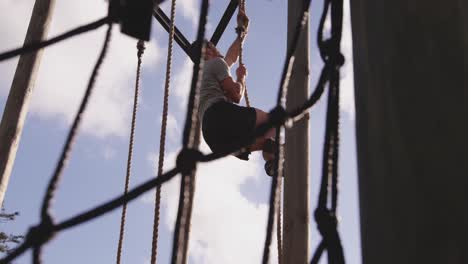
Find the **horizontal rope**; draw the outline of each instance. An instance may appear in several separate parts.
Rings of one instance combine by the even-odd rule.
[[[77,28],[64,33],[51,39],[39,42],[26,43],[23,47],[17,48],[0,54],[0,62],[14,57],[23,54],[33,52],[46,47],[67,39],[71,37],[79,35],[98,28],[102,26],[111,22],[111,17],[107,16],[96,21]]]

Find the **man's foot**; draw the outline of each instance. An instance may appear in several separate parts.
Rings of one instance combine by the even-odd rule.
[[[247,152],[243,152],[237,155],[236,157],[242,160],[248,161],[249,159],[249,155],[252,153],[249,151],[245,151]]]
[[[274,159],[266,161],[264,167],[265,171],[268,176],[274,176],[274,164],[275,166],[274,161]]]
[[[275,158],[276,145],[275,141],[271,139],[267,139],[264,143],[262,149],[262,155],[265,161],[266,160],[271,160]]]
[[[272,176],[273,178],[275,171],[275,160],[273,159],[271,160],[266,161],[264,167],[265,171],[268,176]],[[282,176],[284,177],[284,171]]]

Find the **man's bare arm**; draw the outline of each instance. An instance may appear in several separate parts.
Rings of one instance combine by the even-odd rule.
[[[231,45],[228,50],[225,57],[225,60],[228,66],[230,67],[237,62],[239,56],[240,50],[240,46],[241,40],[238,36]]]
[[[243,80],[239,80],[235,81],[231,78],[233,77],[228,77],[221,82],[221,85],[224,91],[227,98],[238,104],[241,100],[243,96],[244,92],[245,89],[243,84]]]
[[[247,75],[247,70],[243,64],[241,64],[236,70],[237,81],[235,83],[231,76],[227,78],[222,81],[221,84],[226,96],[231,100],[236,103],[240,103],[245,91],[245,79]]]
[[[229,67],[233,64],[237,62],[240,52],[240,47],[247,35],[250,20],[249,19],[246,14],[244,8],[240,9],[237,18],[237,28],[241,28],[244,32],[238,36],[231,45],[226,54],[225,59],[226,62]]]

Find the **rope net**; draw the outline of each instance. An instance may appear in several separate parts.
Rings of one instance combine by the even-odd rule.
[[[41,211],[41,222],[30,229],[23,243],[2,259],[0,263],[10,263],[29,249],[33,249],[33,263],[40,263],[41,248],[59,232],[81,224],[101,216],[135,199],[146,192],[162,185],[180,173],[182,174],[179,202],[172,252],[172,263],[187,263],[187,256],[191,216],[195,187],[194,183],[197,163],[211,161],[242,152],[256,138],[263,135],[271,128],[277,128],[276,142],[280,142],[285,122],[292,124],[303,116],[320,98],[327,86],[329,88],[326,133],[324,146],[322,181],[319,202],[314,214],[323,239],[310,263],[317,263],[322,253],[327,250],[329,263],[344,264],[343,251],[337,229],[336,211],[337,207],[337,184],[338,178],[337,169],[339,138],[339,71],[344,62],[344,58],[340,51],[343,0],[324,0],[325,2],[318,32],[318,44],[324,65],[317,86],[304,105],[287,112],[283,106],[294,60],[294,55],[300,35],[309,16],[310,0],[306,0],[290,46],[287,52],[277,96],[277,106],[269,112],[269,120],[257,128],[250,138],[232,145],[229,149],[216,153],[204,154],[197,150],[200,138],[199,123],[197,119],[199,81],[203,62],[204,44],[200,46],[196,53],[183,137],[183,147],[178,155],[175,167],[113,199],[96,207],[58,223],[54,222],[50,212],[52,201],[64,168],[71,153],[71,149],[82,117],[92,92],[98,71],[105,56],[111,35],[112,25],[110,21],[103,47],[93,71],[80,107],[76,115],[57,165],[48,186]],[[279,193],[281,185],[279,181],[283,173],[283,145],[277,143],[275,173],[272,179],[267,227],[262,262],[268,264],[275,216],[279,219],[278,209],[280,204]],[[202,0],[197,39],[201,44],[205,36],[205,28],[209,4],[209,0]],[[323,37],[324,25],[329,8],[332,25],[332,33],[329,39]],[[328,182],[331,182],[331,208],[327,208],[328,192]]]

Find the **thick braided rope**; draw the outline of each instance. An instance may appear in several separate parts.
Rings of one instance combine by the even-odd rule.
[[[187,214],[188,219],[191,219],[193,208],[194,199],[196,184],[196,174],[194,171],[190,176],[189,195]],[[185,253],[183,257],[182,263],[188,263],[187,254],[189,247],[189,239],[191,228],[191,221],[186,221],[185,224],[185,229],[187,234],[186,237],[186,241],[184,244],[184,251]],[[195,130],[194,147],[197,148],[199,147],[201,136],[201,131],[200,122],[198,122],[197,121]]]
[[[308,12],[311,1],[307,0],[304,5],[301,19],[299,20],[293,35],[292,44],[289,48],[287,54],[287,58],[284,65],[280,85],[278,92],[276,111],[270,112],[270,119],[275,120],[275,119],[282,120],[289,114],[284,111],[283,105],[286,101],[286,96],[293,65],[294,63],[294,53],[297,48],[299,40],[309,16]],[[263,259],[262,264],[268,264],[270,249],[274,218],[280,204],[279,200],[280,190],[278,182],[279,178],[281,178],[283,173],[283,164],[282,162],[284,151],[282,144],[277,144],[275,163],[276,168],[272,183],[270,195],[270,205],[268,217],[266,237],[264,245]],[[277,124],[276,137],[276,142],[280,142],[281,136],[284,131]],[[302,114],[301,113],[295,114],[297,115]]]
[[[30,243],[33,248],[33,263],[37,264],[41,263],[42,244],[46,242],[52,238],[55,232],[53,229],[54,223],[49,211],[58,185],[62,176],[63,170],[67,163],[75,140],[82,117],[92,93],[98,72],[107,53],[112,31],[112,24],[110,21],[101,52],[95,65],[88,83],[86,91],[66,140],[65,144],[53,175],[49,182],[43,201],[41,212],[41,224],[32,233],[31,229],[26,240],[30,240],[24,244]]]
[[[245,81],[241,84],[245,87],[244,92],[246,104],[247,107],[250,107],[250,102],[247,89],[246,83]],[[239,46],[239,64],[243,64],[243,44],[240,40]],[[245,0],[240,0],[239,3],[239,10],[245,10]],[[242,30],[238,30],[238,37],[239,39],[242,40],[244,36],[242,36],[246,33]]]
[[[169,95],[172,61],[175,24],[176,0],[172,0],[171,3],[170,29],[169,33],[167,58],[166,69],[165,83],[163,105],[163,109],[161,127],[160,135],[159,152],[158,168],[157,177],[160,177],[163,173],[164,162],[165,156],[165,146],[167,126],[168,108]],[[154,214],[153,231],[152,244],[151,255],[151,264],[157,263],[157,250],[158,242],[159,226],[160,214],[161,192],[161,186],[156,187],[155,202]]]
[[[278,178],[279,198],[278,212],[277,215],[276,224],[277,230],[277,234],[276,239],[277,237],[278,264],[282,264],[282,258],[283,254],[282,249],[282,204],[281,200],[282,194],[282,177],[281,177],[279,178]]]
[[[338,221],[336,216],[338,189],[338,165],[339,143],[339,103],[340,81],[340,68],[344,63],[344,58],[340,51],[340,46],[342,30],[343,4],[343,0],[326,0],[324,6],[319,28],[318,42],[321,56],[326,65],[322,73],[327,74],[329,92],[328,99],[324,148],[322,170],[322,176],[318,204],[314,214],[318,229],[323,239],[313,256],[311,263],[313,264],[318,263],[323,252],[327,249],[328,263],[335,264],[341,264],[345,263],[343,250],[337,228]],[[330,39],[324,40],[323,35],[323,26],[330,7],[331,11],[332,33]],[[327,207],[328,195],[329,189],[331,189],[331,209]]]
[[[0,62],[20,55],[25,54],[39,50],[67,39],[96,29],[102,26],[111,22],[112,18],[113,17],[107,16],[98,20],[71,30],[60,35],[47,40],[39,41],[25,44],[23,46],[0,54]]]
[[[104,44],[100,55],[96,64],[94,68],[82,101],[71,128],[68,135],[59,160],[57,164],[56,168],[47,188],[42,207],[41,214],[43,218],[49,214],[49,209],[59,183],[63,170],[67,163],[78,131],[79,126],[81,122],[83,114],[85,111],[87,106],[100,68],[107,52],[108,47],[110,40],[112,28],[112,23],[109,23],[109,27],[107,31]]]
[[[282,193],[282,178],[281,176],[277,178],[278,182],[278,193],[277,210],[276,226],[277,228],[276,232],[277,232],[276,236],[277,242],[277,252],[278,264],[282,264],[283,255],[282,248],[282,205],[281,201]],[[245,92],[247,106],[250,106],[247,90],[247,88],[246,87]],[[241,0],[242,4],[242,5],[245,9],[245,0]],[[241,45],[241,49],[240,54],[242,54],[242,43]],[[240,55],[240,59],[241,57],[243,55]]]
[[[202,0],[199,23],[196,41],[203,43],[195,53],[195,58],[192,77],[186,117],[183,134],[183,148],[177,158],[177,166],[181,168],[182,175],[178,208],[173,241],[171,264],[186,264],[182,261],[187,261],[189,234],[189,229],[186,227],[190,225],[191,219],[191,214],[190,209],[193,197],[190,193],[190,188],[191,174],[195,175],[196,171],[196,163],[201,160],[203,154],[198,151],[197,141],[196,137],[197,133],[197,129],[199,100],[199,90],[201,83],[201,78],[205,45],[203,42],[207,20],[209,5],[209,0]]]
[[[38,247],[34,247],[33,250],[33,264],[40,264],[42,262],[41,257],[41,251],[40,246]]]
[[[128,153],[127,165],[124,192],[125,196],[128,192],[131,173],[131,169],[133,153],[134,139],[136,123],[136,119],[138,104],[138,100],[140,80],[141,70],[142,58],[145,48],[144,41],[140,40],[137,44],[137,65],[135,85],[134,100],[131,125]],[[121,219],[120,232],[117,250],[117,258],[116,263],[119,264],[121,263],[121,258],[123,242],[124,238],[126,217],[127,206],[127,202],[123,203]]]
[[[275,172],[272,181],[270,193],[270,205],[268,214],[267,229],[262,260],[262,264],[268,264],[269,262],[271,241],[272,241],[274,220],[276,220],[275,215],[278,211],[280,204],[280,190],[281,186],[280,179],[283,174],[283,167],[284,149],[282,144],[277,144],[275,154]],[[276,130],[276,142],[280,142],[282,136],[282,129],[278,126]],[[278,255],[278,258],[282,257]]]

